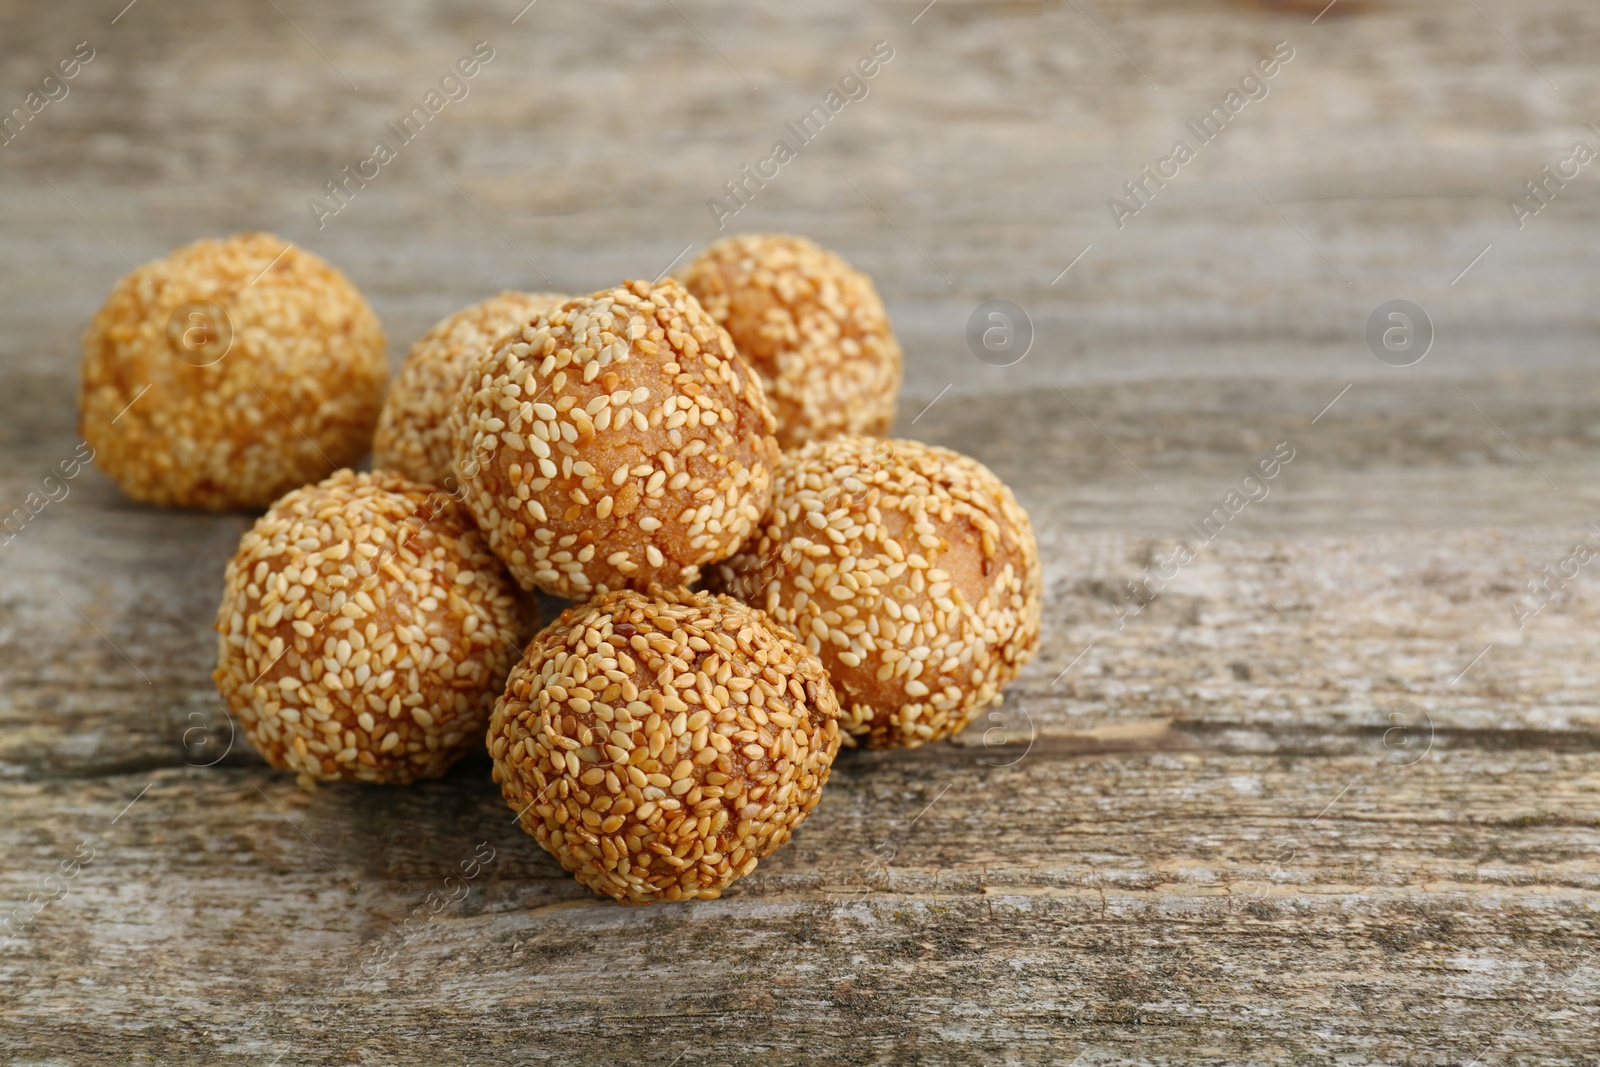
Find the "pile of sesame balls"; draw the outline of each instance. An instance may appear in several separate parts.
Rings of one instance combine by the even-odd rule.
[[[403,784],[435,776],[485,742],[496,782],[524,828],[590,890],[629,904],[713,898],[784,842],[817,804],[840,746],[911,747],[952,736],[999,697],[1039,644],[1041,569],[1031,523],[1007,487],[979,462],[943,448],[887,437],[902,377],[902,354],[872,280],[804,237],[747,234],[713,243],[676,280],[630,281],[584,296],[507,291],[450,315],[418,339],[386,393],[385,342],[376,316],[347,277],[314,255],[266,233],[197,241],[122,278],[85,333],[80,428],[106,471],[134,500],[209,510],[265,509],[226,567],[214,681],[257,751],[301,780]],[[535,592],[575,602],[542,629]],[[350,469],[371,452],[371,472]]]

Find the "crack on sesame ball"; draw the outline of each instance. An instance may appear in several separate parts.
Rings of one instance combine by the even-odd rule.
[[[618,591],[566,612],[529,644],[490,720],[488,745],[502,793],[526,830],[586,887],[627,904],[713,898],[787,840],[818,802],[840,744],[839,706],[821,661],[761,613],[729,597],[659,587],[648,593]]]
[[[347,277],[318,257],[268,233],[196,241],[121,277],[85,332],[79,430],[95,450],[98,465],[132,498],[153,503],[211,509],[265,507],[284,492],[359,460],[368,451],[387,373],[384,339],[376,316]],[[226,319],[195,328],[231,338],[225,354],[198,360],[173,342],[186,336],[187,323],[173,319],[187,307],[201,307]]]
[[[684,285],[729,333],[739,351],[760,374],[775,415],[780,446],[789,450],[809,441],[848,432],[878,434],[886,432],[894,419],[904,360],[882,302],[870,278],[833,253],[800,236],[751,234],[726,238],[709,246],[685,270]]]
[[[436,323],[413,344],[401,369],[386,394],[373,443],[374,464],[425,484],[444,485],[453,468],[453,432],[448,419],[474,361],[516,332],[541,311],[569,299],[562,294],[507,291],[457,311]]]
[[[494,549],[523,587],[578,600],[617,589],[692,583],[704,565],[726,558],[750,535],[766,503],[778,449],[760,379],[737,354],[728,336],[678,283],[669,279],[656,286],[638,281],[563,303],[532,318],[516,336],[478,361],[458,397],[454,414],[456,472],[462,480],[463,496]]]
[[[481,738],[489,713],[530,625],[516,587],[463,510],[444,494],[385,471],[361,475],[344,469],[319,484],[295,490],[276,502],[245,535],[226,569],[224,597],[217,613],[218,666],[212,677],[252,743],[271,765],[311,779],[350,779],[398,784],[440,775]]]
[[[1038,649],[1043,575],[1030,521],[1007,487],[979,462],[949,450],[915,442],[851,435],[818,442],[785,454],[776,472],[772,499],[758,535],[719,568],[713,580],[797,634],[826,664],[844,710],[844,729],[871,747],[913,746],[952,735],[992,702]]]

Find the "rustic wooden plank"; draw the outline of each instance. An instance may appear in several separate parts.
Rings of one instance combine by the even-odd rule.
[[[1600,701],[1593,696],[1599,605],[1587,567],[1519,628],[1512,601],[1592,531],[1599,441],[1594,182],[1571,180],[1519,230],[1506,201],[1592,129],[1600,27],[1584,4],[1384,0],[1303,2],[817,3],[797,8],[548,3],[417,8],[67,3],[0,11],[0,85],[8,108],[80,39],[97,50],[70,90],[0,151],[1,506],[16,507],[77,445],[73,391],[81,325],[127,266],[201,234],[269,227],[341,265],[374,301],[395,358],[437,316],[507,285],[585,290],[657,271],[719,235],[704,203],[880,39],[897,50],[879,78],[733,220],[738,228],[805,231],[875,274],[909,355],[900,432],[975,454],[1013,484],[1038,525],[1047,578],[1045,647],[996,712],[949,743],[901,754],[849,753],[798,838],[716,903],[631,910],[593,901],[512,824],[480,758],[415,789],[295,788],[229,736],[207,676],[220,571],[250,515],[184,515],[130,505],[91,467],[0,551],[0,908],[20,905],[81,848],[95,855],[0,953],[0,1052],[19,1063],[562,1062],[1584,1063],[1594,1059]],[[481,77],[322,231],[304,204],[477,39],[497,48]],[[1296,55],[1256,100],[1120,230],[1105,203],[1280,40]],[[1297,457],[1147,608],[1115,625],[1125,590],[1281,440]],[[1428,359],[1404,369],[1375,360],[1362,335],[1375,306],[1397,296],[1421,303],[1437,331]],[[999,296],[1024,307],[1035,347],[1009,368],[977,361],[962,336],[974,307]],[[460,903],[396,930],[481,848],[495,850]]]
[[[77,1057],[106,1044],[163,1057],[180,1040],[210,1056],[325,1056],[355,1046],[380,1059],[454,1043],[522,1063],[652,1053],[681,1033],[668,1018],[694,1018],[681,1044],[712,1062],[766,1052],[781,1062],[820,1048],[849,1020],[849,1045],[890,1062],[919,1054],[980,1063],[999,1051],[1040,1062],[1088,1049],[1112,1059],[1336,1052],[1383,1060],[1422,1046],[1464,1062],[1481,1051],[1580,1054],[1596,993],[1582,964],[1596,937],[1599,747],[1585,665],[1594,657],[1594,601],[1580,585],[1517,633],[1504,606],[1514,578],[1562,546],[1556,530],[1224,542],[1119,634],[1110,628],[1104,590],[1149,544],[1109,532],[1057,539],[1046,650],[998,712],[951,743],[904,754],[850,754],[800,837],[715,906],[627,912],[594,902],[513,826],[480,758],[417,790],[325,788],[309,799],[238,752],[215,768],[173,768],[182,719],[168,713],[165,743],[141,769],[12,764],[3,899],[20,900],[81,840],[101,854],[1,959],[25,1054]],[[497,856],[467,902],[409,936],[387,932],[483,843]],[[1384,704],[1407,699],[1426,714],[1393,737]],[[1467,672],[1468,633],[1500,642]],[[48,989],[95,976],[83,998],[49,999]],[[204,683],[193,678],[186,693],[206,722]],[[1289,618],[1239,590],[1248,580]],[[1089,642],[1095,643],[1057,686],[1051,680]],[[651,993],[630,977],[643,960]]]
[[[8,807],[19,814],[6,890],[19,892],[84,839],[100,852],[4,958],[12,1054],[75,1059],[108,1045],[165,1058],[180,1046],[198,1058],[337,1058],[340,1049],[378,1059],[441,1055],[451,1044],[519,1062],[600,1062],[620,1049],[667,1060],[685,1046],[709,1061],[769,1054],[780,1062],[848,1044],[883,1062],[919,1054],[979,1063],[1007,1048],[1019,1060],[1069,1059],[1083,1049],[1153,1060],[1340,1053],[1390,1061],[1423,1048],[1460,1063],[1486,1048],[1559,1062],[1587,1052],[1594,1010],[1596,764],[1594,753],[1457,748],[1405,771],[1359,756],[1238,754],[1171,735],[1119,752],[1037,752],[1004,769],[981,750],[949,759],[848,756],[824,804],[794,843],[714,905],[631,910],[593,902],[511,824],[481,765],[415,791],[327,789],[305,799],[281,779],[243,768],[6,787]],[[483,843],[495,851],[467,899],[408,935],[390,930]],[[150,782],[149,792],[113,826],[109,821]],[[63,999],[56,981],[68,977],[82,993]]]

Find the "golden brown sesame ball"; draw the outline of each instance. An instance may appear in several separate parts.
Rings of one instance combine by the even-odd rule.
[[[884,433],[893,421],[902,374],[902,354],[882,302],[870,278],[833,253],[804,238],[789,235],[753,234],[726,238],[710,246],[688,266],[683,284],[729,332],[739,351],[761,375],[778,424],[777,438],[784,449],[844,432]]]
[[[567,611],[529,644],[491,718],[487,742],[503,795],[529,833],[585,886],[628,904],[712,898],[787,840],[817,803],[840,745],[837,700],[820,660],[758,612],[728,597],[659,588],[648,593],[621,590]]]
[[[677,282],[669,279],[656,286],[637,281],[561,304],[533,318],[517,336],[477,363],[456,406],[455,470],[463,479],[464,497],[494,549],[524,587],[577,601],[615,589],[692,583],[703,565],[728,557],[751,532],[765,505],[778,449],[759,379],[736,353],[727,335]]]
[[[320,483],[293,491],[274,504],[245,536],[226,570],[226,589],[216,622],[219,654],[214,679],[251,742],[272,766],[315,779],[349,779],[398,784],[438,775],[478,741],[507,673],[519,655],[524,621],[515,586],[467,516],[446,494],[387,472],[361,473],[342,470]]]
[[[96,451],[97,462],[130,498],[154,503],[209,509],[264,507],[283,493],[361,459],[368,451],[387,373],[384,339],[376,316],[350,281],[322,259],[268,233],[196,241],[121,278],[85,333],[79,430]]]
[[[1033,655],[1039,640],[1042,575],[1032,524],[1007,487],[982,464],[949,450],[915,442],[851,435],[809,444],[783,456],[759,536],[719,569],[725,587],[795,631],[824,660],[844,710],[844,728],[871,747],[913,746],[952,735],[992,701]]]
[[[373,445],[374,465],[430,485],[445,485],[453,463],[453,440],[448,418],[474,360],[525,325],[537,313],[568,298],[560,294],[507,291],[460,310],[438,322],[416,341],[384,399]]]

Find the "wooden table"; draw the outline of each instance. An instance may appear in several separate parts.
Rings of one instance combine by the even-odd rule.
[[[78,872],[0,953],[0,1059],[20,1063],[1429,1063],[1595,1062],[1599,997],[1600,561],[1548,586],[1548,605],[1518,621],[1516,598],[1596,532],[1597,163],[1515,212],[1507,203],[1581,141],[1600,148],[1600,12],[1580,0],[1343,0],[1321,3],[1136,0],[772,5],[579,3],[403,5],[72,1],[0,10],[4,109],[86,40],[95,58],[0,151],[1,505],[16,508],[74,448],[77,337],[116,276],[199,235],[269,228],[342,266],[378,308],[396,360],[432,319],[505,286],[580,291],[665,271],[719,235],[707,203],[882,40],[894,57],[729,224],[809,233],[876,276],[908,354],[900,433],[968,451],[1007,478],[1035,518],[1046,568],[1045,646],[998,709],[949,744],[841,757],[823,803],[791,843],[717,902],[630,910],[592,900],[512,823],[481,757],[414,789],[296,788],[236,739],[208,679],[222,566],[251,519],[135,507],[91,468],[0,548],[0,903],[9,909]],[[481,40],[495,50],[481,74],[320,230],[307,204]],[[1282,441],[1296,457],[1145,609],[1115,624],[1127,587]],[[1399,368],[1376,358],[1364,337],[1375,308],[1402,297],[1423,307],[1435,334],[1427,359]],[[1033,347],[1009,367],[977,360],[963,337],[971,314],[992,298],[1027,310]],[[1186,131],[1282,41],[1294,56],[1205,144]],[[1195,152],[1118,227],[1108,203],[1183,137]],[[461,862],[493,850],[466,899],[433,915],[425,902]]]

